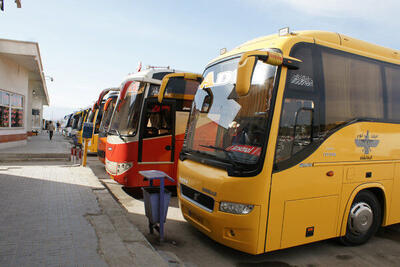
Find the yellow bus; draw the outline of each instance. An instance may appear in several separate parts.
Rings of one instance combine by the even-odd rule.
[[[188,222],[213,239],[229,247],[252,254],[257,254],[337,237],[346,245],[364,244],[380,227],[400,222],[400,52],[358,40],[341,34],[319,31],[286,32],[281,34],[268,36],[250,41],[215,59],[205,68],[203,81],[196,94],[188,124],[184,147],[180,155],[178,195],[182,212]]]
[[[92,138],[88,140],[88,153],[97,153],[98,135],[98,131],[99,125],[101,121],[103,108],[103,103],[101,103],[99,107],[97,103],[98,102],[96,102],[88,114],[85,122],[89,122],[93,123],[93,129]]]
[[[88,118],[88,116],[91,110],[91,108],[87,108],[83,110],[82,109],[82,114],[79,119],[77,126],[76,136],[77,138],[77,143],[80,147],[81,146],[83,145],[82,140],[83,142],[82,138],[83,128],[84,122],[86,122]]]
[[[90,122],[93,123],[93,129],[92,138],[88,140],[88,153],[96,153],[96,155],[98,151],[99,133],[100,126],[103,116],[104,109],[105,99],[104,99],[109,92],[114,92],[119,91],[119,88],[107,88],[103,90],[102,90],[97,100],[91,109],[86,119],[86,122]]]

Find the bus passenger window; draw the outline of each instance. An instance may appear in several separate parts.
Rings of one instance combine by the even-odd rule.
[[[151,104],[147,106],[146,119],[144,126],[145,127],[144,132],[144,138],[154,137],[166,135],[172,135],[172,119],[171,108],[169,105]]]
[[[400,69],[399,67],[391,66],[387,66],[383,69],[385,69],[385,73],[387,89],[387,98],[386,102],[388,110],[388,119],[391,121],[400,121],[400,104],[399,106],[400,100],[400,74],[399,76]]]
[[[321,123],[321,131],[323,136],[334,130],[339,126],[356,119],[373,119],[380,120],[384,118],[384,113],[382,75],[380,66],[375,61],[360,57],[343,53],[333,52],[326,48],[322,50],[322,61],[325,97],[324,101],[325,105],[325,114],[324,123]]]

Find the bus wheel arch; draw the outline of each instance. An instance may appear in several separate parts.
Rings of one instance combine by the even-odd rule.
[[[356,188],[352,193],[347,203],[343,217],[341,226],[340,239],[341,242],[346,245],[359,245],[367,242],[376,232],[381,225],[385,222],[386,212],[386,196],[384,187],[378,183],[374,183],[372,184],[363,184]]]

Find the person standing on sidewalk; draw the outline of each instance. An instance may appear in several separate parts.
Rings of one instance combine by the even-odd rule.
[[[54,129],[55,131],[55,128],[52,121],[50,121],[48,127],[50,141],[52,140]]]

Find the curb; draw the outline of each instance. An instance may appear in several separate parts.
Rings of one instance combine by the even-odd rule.
[[[60,161],[69,160],[70,156],[70,154],[66,153],[29,153],[27,154],[23,153],[19,154],[15,153],[1,153],[0,158],[0,162],[11,162],[32,161],[55,161],[59,160]]]
[[[117,195],[113,192],[109,186],[111,184],[106,181],[114,181],[110,179],[101,179],[93,173],[97,177],[99,181],[104,187],[107,191],[111,198],[115,201],[122,213],[116,212],[115,210],[110,212],[110,211],[105,210],[105,215],[106,213],[111,221],[115,226],[117,232],[122,230],[120,228],[128,229],[129,227],[130,236],[134,236],[134,238],[130,237],[124,237],[120,236],[125,246],[131,254],[135,259],[134,265],[137,264],[137,266],[169,266],[169,262],[166,257],[160,254],[151,244],[146,238],[126,216],[128,212],[121,202]],[[101,199],[98,199],[100,206],[104,209],[104,203],[101,203]],[[95,193],[98,197],[100,196]]]

